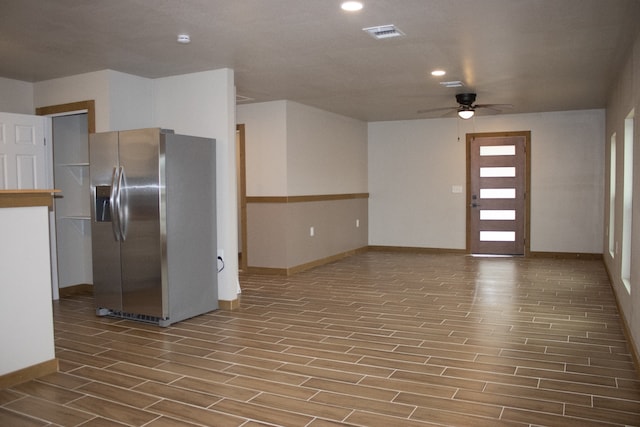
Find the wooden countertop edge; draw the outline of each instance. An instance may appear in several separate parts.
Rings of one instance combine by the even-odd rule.
[[[62,192],[58,189],[20,189],[18,190],[0,190],[0,208],[24,207],[45,206],[51,210],[53,207],[53,196],[57,193]]]
[[[50,194],[59,193],[62,191],[58,189],[11,189],[9,190],[0,190],[0,195],[11,194],[34,194],[41,193]]]

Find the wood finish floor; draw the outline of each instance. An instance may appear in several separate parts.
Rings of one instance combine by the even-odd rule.
[[[92,296],[76,296],[54,303],[56,350],[61,372],[0,391],[0,425],[5,426],[265,426],[493,426],[605,426],[640,425],[640,381],[627,345],[602,261],[501,258],[369,252],[289,277],[241,274],[243,292],[241,308],[233,312],[217,311],[163,328],[117,319],[95,317]]]

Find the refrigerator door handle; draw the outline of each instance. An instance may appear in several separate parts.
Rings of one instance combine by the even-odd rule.
[[[112,177],[110,197],[109,204],[110,213],[112,225],[112,230],[116,241],[120,241],[119,224],[118,208],[119,202],[119,198],[117,184],[119,180],[119,168],[114,166]]]
[[[126,177],[124,167],[120,166],[120,171],[118,183],[118,220],[121,240],[124,241],[126,240],[128,220],[127,216],[128,210],[126,181]]]

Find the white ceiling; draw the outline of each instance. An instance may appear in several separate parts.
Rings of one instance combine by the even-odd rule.
[[[511,103],[510,113],[605,108],[607,93],[640,26],[640,0],[364,0],[364,9],[357,13],[342,12],[339,0],[0,0],[0,77],[34,82],[105,69],[153,78],[228,67],[234,69],[238,95],[251,98],[256,102],[287,99],[367,121],[410,119],[441,116],[442,112],[418,115],[416,110],[455,106],[455,93],[462,90],[442,87],[438,81],[460,80],[467,84],[463,91],[478,92],[477,103]],[[407,36],[376,41],[361,28],[394,23]],[[176,43],[178,33],[189,33],[193,42],[187,46]],[[447,70],[447,76],[435,79],[429,72],[437,67]]]

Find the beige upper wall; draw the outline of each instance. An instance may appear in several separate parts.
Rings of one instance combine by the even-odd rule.
[[[10,79],[0,77],[0,112],[5,112],[21,114],[35,114],[35,109],[33,101],[33,84],[26,82]]]
[[[376,245],[461,249],[466,247],[466,133],[531,130],[532,134],[531,233],[531,251],[601,253],[603,227],[603,166],[604,110],[587,110],[565,112],[478,117],[471,121],[462,122],[457,119],[440,119],[369,123],[369,244]],[[463,186],[463,193],[452,193],[452,186]]]
[[[235,108],[234,75],[232,70],[223,69],[153,80],[114,71],[106,70],[35,83],[33,99],[36,107],[62,104],[91,99],[95,100],[96,132],[151,127],[165,127],[183,134],[216,138],[218,207],[218,247],[226,253],[231,254],[237,253],[236,215],[235,150]],[[237,295],[237,257],[231,256],[225,262],[226,266],[219,278],[219,299],[233,300]]]
[[[237,122],[245,125],[247,180],[247,196],[291,196],[359,193],[367,192],[367,126],[364,122],[289,101],[276,101],[237,106]]]
[[[364,193],[368,191],[367,177],[367,126],[365,122],[321,110],[293,102],[287,101],[287,192],[289,196],[303,195]]]
[[[245,141],[246,153],[245,157],[246,169],[246,190],[247,196],[261,197],[268,196],[287,196],[287,101],[276,101],[271,102],[238,105],[236,110],[237,122],[245,125]]]
[[[34,102],[36,107],[55,105],[87,100],[95,100],[96,126],[96,132],[150,127],[154,126],[153,113],[153,105],[152,80],[111,70],[103,70],[95,72],[34,83]]]

